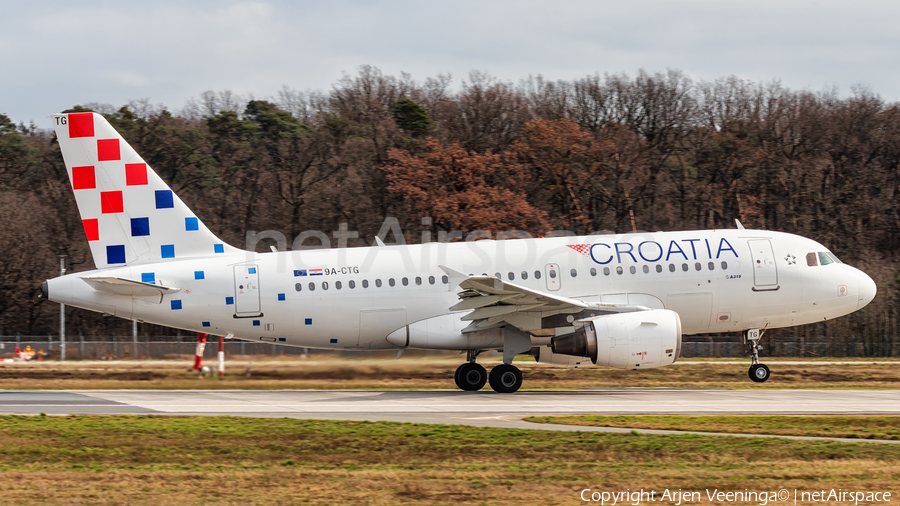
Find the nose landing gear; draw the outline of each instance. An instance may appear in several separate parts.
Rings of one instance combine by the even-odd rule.
[[[760,348],[758,342],[762,335],[759,329],[748,329],[744,334],[745,342],[748,342],[750,347],[750,353],[752,364],[749,369],[749,376],[751,380],[758,383],[762,383],[768,380],[770,376],[770,369],[765,365],[760,363],[758,353]]]

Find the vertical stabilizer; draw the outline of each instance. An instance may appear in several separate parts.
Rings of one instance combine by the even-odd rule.
[[[222,242],[201,222],[170,188],[117,132],[103,116],[95,113],[70,113],[51,116],[95,264],[98,269],[161,262],[192,257],[204,257],[241,251]]]

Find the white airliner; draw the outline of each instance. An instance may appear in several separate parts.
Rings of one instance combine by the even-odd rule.
[[[421,349],[466,351],[468,360],[456,370],[455,381],[462,390],[481,390],[487,380],[496,392],[515,392],[522,384],[522,373],[511,363],[516,355],[530,353],[537,361],[570,366],[601,365],[624,369],[646,369],[672,364],[679,358],[683,334],[743,332],[751,354],[750,379],[761,383],[769,378],[769,369],[758,361],[757,343],[764,330],[819,322],[851,313],[869,303],[876,295],[876,285],[868,275],[839,261],[825,246],[803,237],[771,231],[735,229],[411,245],[364,247],[265,253],[247,252],[222,243],[195,215],[102,116],[91,112],[53,115],[55,129],[97,269],[54,278],[42,283],[42,296],[53,301],[125,318],[193,331],[293,346],[345,350]],[[488,373],[475,359],[483,350],[502,350],[504,361]]]

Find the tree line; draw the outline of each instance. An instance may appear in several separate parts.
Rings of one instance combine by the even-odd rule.
[[[84,103],[69,110],[101,112],[217,235],[232,244],[243,247],[247,230],[278,230],[291,239],[306,230],[336,231],[343,222],[360,233],[348,246],[370,245],[386,216],[397,216],[409,243],[419,242],[423,230],[433,237],[464,237],[472,231],[522,230],[536,236],[558,229],[584,233],[731,228],[737,218],[747,227],[793,232],[820,241],[845,261],[868,272],[879,285],[879,295],[866,309],[837,321],[775,332],[774,336],[825,336],[839,347],[863,346],[868,354],[900,353],[897,282],[900,242],[900,107],[859,86],[844,98],[835,91],[791,90],[776,81],[761,83],[728,77],[713,81],[693,81],[678,71],[596,75],[554,82],[536,76],[515,84],[475,71],[456,86],[447,74],[416,82],[407,75],[392,76],[366,66],[344,77],[328,91],[301,92],[286,87],[268,100],[250,99],[227,91],[203,93],[176,112],[143,99],[120,107]],[[0,334],[56,332],[59,309],[32,296],[42,280],[58,275],[58,255],[65,255],[70,271],[93,267],[54,132],[34,125],[16,125],[0,114]],[[129,322],[73,310],[68,317],[70,331],[93,335],[128,332]],[[256,248],[264,252],[270,243],[262,240]]]

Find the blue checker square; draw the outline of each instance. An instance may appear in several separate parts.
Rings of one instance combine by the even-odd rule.
[[[260,320],[253,320],[252,323],[253,326],[260,326]]]
[[[151,272],[149,273],[142,273],[141,276],[141,281],[145,283],[150,283],[155,284],[155,273]]]
[[[194,271],[194,277],[196,280],[200,280],[205,279],[205,276],[204,271]]]
[[[159,209],[169,208],[173,208],[174,206],[173,192],[170,190],[155,190],[155,196],[156,208]]]
[[[210,322],[206,321],[204,321],[203,323],[202,321],[202,326],[205,327],[209,327],[211,326]]]
[[[229,296],[225,298],[226,304],[227,305],[233,305],[234,303],[234,298]]]
[[[312,325],[312,318],[306,318],[305,321],[305,325]]]
[[[285,293],[279,293],[278,296],[278,301],[284,301],[286,300],[286,296]]]
[[[178,310],[182,309],[182,301],[180,300],[172,300],[171,303],[171,309],[174,310]]]
[[[175,252],[174,245],[161,245],[161,258],[175,258]]]
[[[338,342],[339,341],[335,338],[331,338],[333,339],[330,339],[330,343],[334,344]]]
[[[140,236],[150,236],[149,221],[149,217],[143,217],[141,218],[131,218],[131,235],[135,237]]]
[[[256,267],[251,267],[248,269],[248,273],[251,274],[256,274],[257,272],[257,271]]]
[[[286,338],[280,337],[282,338],[278,338],[278,341],[281,342],[286,342]]]
[[[224,244],[215,244],[214,247],[214,253],[224,253]]]
[[[199,230],[199,223],[198,218],[194,217],[185,217],[185,227],[186,231],[195,231]]]
[[[107,251],[107,264],[121,264],[125,263],[126,259],[125,254],[125,245],[111,245],[106,247]]]

